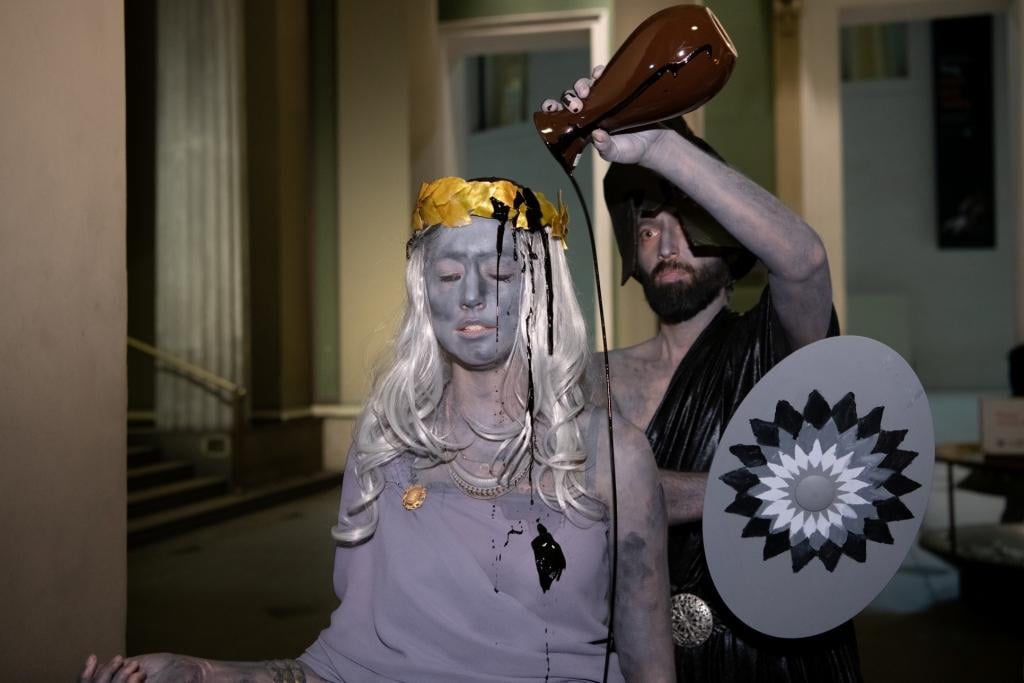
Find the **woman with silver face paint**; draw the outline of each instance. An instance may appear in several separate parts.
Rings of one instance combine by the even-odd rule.
[[[421,188],[408,249],[407,306],[389,358],[378,375],[348,456],[337,528],[334,586],[341,603],[328,626],[297,662],[223,663],[159,654],[148,680],[165,680],[156,665],[194,665],[198,680],[255,680],[271,664],[296,680],[319,681],[674,681],[668,602],[665,513],[653,460],[644,435],[615,416],[618,553],[613,653],[605,673],[611,583],[610,478],[607,413],[586,404],[580,383],[591,351],[563,252],[567,215],[539,194],[509,181],[442,178]],[[145,656],[132,662],[149,673]]]

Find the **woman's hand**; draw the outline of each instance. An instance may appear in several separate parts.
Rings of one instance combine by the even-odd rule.
[[[662,130],[650,130],[612,135],[601,129],[597,129],[592,133],[591,141],[602,158],[610,162],[648,166],[658,145],[666,131]],[[562,96],[562,100],[546,99],[541,106],[542,111],[549,112],[568,110],[576,114],[584,109],[585,102],[594,84],[604,71],[604,65],[597,65],[593,70],[590,78],[580,78],[574,83],[573,88],[565,91]]]
[[[157,653],[126,659],[120,656],[115,657],[100,668],[95,655],[90,655],[77,683],[202,683],[204,679],[204,670],[199,660],[189,657],[164,653]]]
[[[132,660],[127,660],[118,655],[100,667],[96,655],[90,655],[87,659],[83,669],[78,678],[78,683],[141,683],[146,680],[146,674],[140,670],[139,662]]]

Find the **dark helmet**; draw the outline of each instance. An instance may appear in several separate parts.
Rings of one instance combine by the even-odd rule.
[[[636,269],[637,236],[636,225],[642,213],[656,213],[663,210],[672,212],[680,222],[692,250],[696,256],[720,256],[726,261],[733,279],[737,280],[748,273],[757,259],[731,235],[716,219],[688,195],[655,172],[637,165],[612,163],[604,179],[604,193],[622,261],[622,285],[634,274]],[[724,159],[706,142],[694,134],[683,119],[679,117],[653,126],[674,130],[706,153],[724,163]]]

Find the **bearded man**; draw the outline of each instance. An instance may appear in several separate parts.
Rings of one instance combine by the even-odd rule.
[[[669,518],[669,553],[677,676],[679,681],[857,681],[861,679],[852,622],[816,638],[797,640],[772,639],[743,625],[724,605],[707,571],[700,521],[707,475],[722,432],[747,393],[772,366],[792,351],[837,332],[826,251],[816,232],[774,196],[730,167],[680,120],[650,129],[614,135],[598,129],[591,137],[596,149],[612,166],[605,178],[605,194],[622,260],[622,284],[632,276],[644,287],[645,297],[661,323],[655,336],[637,345],[610,351],[612,398],[623,416],[647,434],[658,466]],[[733,283],[749,271],[757,259],[767,268],[768,284],[755,307],[741,315],[727,306]],[[583,78],[563,96],[563,101],[546,100],[542,108],[581,111],[594,80]],[[594,375],[603,376],[600,359],[592,367]]]

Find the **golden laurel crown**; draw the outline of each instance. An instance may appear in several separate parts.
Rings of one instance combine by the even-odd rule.
[[[430,183],[422,183],[412,221],[412,227],[414,232],[436,225],[448,227],[457,227],[469,224],[473,215],[485,218],[495,218],[495,214],[507,216],[508,225],[525,230],[549,228],[551,237],[559,239],[565,246],[569,219],[567,210],[559,195],[557,208],[540,192],[535,193],[508,180],[485,180],[469,181],[456,177],[442,177]],[[530,203],[528,199],[531,195],[536,198],[540,211],[540,219],[532,225],[527,213]]]

